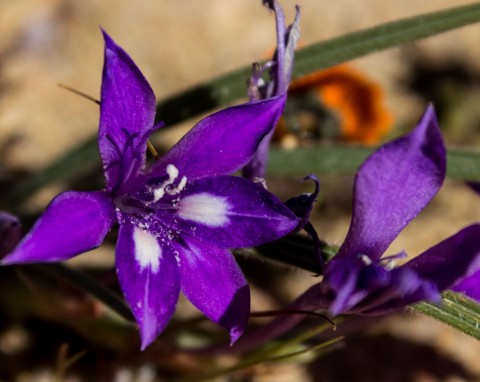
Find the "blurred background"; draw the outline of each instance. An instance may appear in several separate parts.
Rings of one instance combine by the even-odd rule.
[[[126,1],[0,0],[0,187],[0,195],[17,181],[40,169],[95,133],[98,126],[98,106],[58,87],[58,82],[99,98],[104,45],[98,26],[104,28],[133,58],[161,99],[234,69],[268,57],[275,45],[274,16],[256,0],[229,2],[206,0],[124,2]],[[448,145],[480,148],[480,25],[474,25],[356,60],[341,70],[345,82],[331,85],[332,73],[317,75],[324,79],[291,86],[300,96],[293,95],[276,141],[286,147],[323,142],[346,142],[350,144],[378,144],[411,129],[429,100],[435,103]],[[104,307],[64,282],[33,267],[0,268],[0,381],[168,381],[205,371],[205,361],[189,354],[171,352],[180,337],[189,344],[194,340],[177,335],[178,328],[160,337],[155,346],[142,354],[138,352],[138,335],[134,327],[123,323]],[[223,381],[480,381],[479,343],[426,317],[406,313],[383,319],[374,325],[370,323],[325,354],[290,359],[282,363],[265,364],[216,380]],[[377,24],[472,2],[453,0],[415,0],[415,6],[406,1],[302,0],[301,46]],[[448,181],[434,201],[395,241],[388,253],[404,250],[413,256],[480,218],[480,198],[462,182]],[[252,311],[281,308],[318,280],[309,273],[257,261],[241,260],[248,279],[252,281]],[[340,245],[349,225],[352,176],[321,176],[322,188],[314,222],[323,240]],[[347,135],[342,128],[350,113],[364,110],[347,105],[336,105],[329,94],[352,95],[360,85],[373,94],[374,112],[381,116],[377,133],[367,141]],[[116,289],[113,265],[113,245],[107,243],[99,249],[71,261],[71,266],[86,270],[105,285]],[[31,220],[60,190],[76,186],[66,183],[42,190],[21,206],[27,228]],[[295,178],[268,178],[269,188],[284,199],[309,189],[298,182],[309,170]],[[172,144],[201,117],[197,117],[155,137],[164,148]],[[182,298],[177,315],[178,321],[198,315]],[[293,20],[295,1],[281,0],[288,21]],[[315,96],[313,109],[303,105],[305,89]],[[233,360],[213,361],[229,365]],[[84,178],[82,187],[93,180]]]

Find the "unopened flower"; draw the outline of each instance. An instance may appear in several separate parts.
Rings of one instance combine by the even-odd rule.
[[[274,11],[276,19],[277,41],[277,47],[275,51],[273,59],[263,66],[254,65],[253,75],[250,79],[249,88],[249,92],[251,101],[263,99],[266,100],[274,98],[279,98],[283,100],[283,104],[276,117],[275,123],[260,144],[253,158],[243,170],[243,175],[249,179],[264,178],[268,159],[268,153],[272,136],[276,125],[285,107],[287,92],[293,68],[294,52],[300,33],[300,8],[296,6],[296,16],[294,22],[286,28],[285,21],[285,16],[277,0],[264,0],[263,3],[268,7]],[[265,70],[269,70],[270,79],[266,81],[261,77]]]
[[[55,198],[25,238],[11,254],[3,260],[3,264],[62,261],[99,246],[114,224],[118,222],[120,226],[116,252],[116,268],[122,290],[139,326],[142,339],[141,349],[145,349],[164,328],[174,312],[180,290],[205,315],[227,329],[233,343],[242,333],[249,317],[249,289],[243,274],[227,248],[253,246],[280,238],[295,228],[299,220],[284,204],[262,187],[246,179],[227,175],[240,169],[251,159],[261,139],[271,130],[284,103],[284,97],[274,97],[225,109],[202,120],[163,157],[151,164],[146,164],[145,150],[148,138],[160,125],[154,125],[156,100],[149,84],[128,54],[104,32],[105,49],[98,142],[106,181],[106,189],[94,192],[65,192]]]

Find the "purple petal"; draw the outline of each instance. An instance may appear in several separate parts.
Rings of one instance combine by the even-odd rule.
[[[10,255],[1,261],[3,265],[21,263],[48,262],[62,261],[97,247],[100,245],[116,220],[113,205],[108,194],[102,191],[92,192],[77,192],[69,191],[59,195],[52,201],[43,214],[37,221],[31,230]]]
[[[293,67],[294,55],[295,48],[300,35],[300,28],[299,24],[300,20],[300,8],[296,5],[296,16],[293,24],[289,25],[288,30],[285,26],[285,16],[279,2],[275,0],[268,0],[263,3],[275,12],[276,24],[277,47],[275,52],[274,59],[276,66],[274,69],[276,74],[275,79],[276,84],[275,95],[281,94],[287,91]]]
[[[451,289],[457,292],[462,293],[480,303],[480,271],[478,271],[466,278],[452,288]]]
[[[167,324],[174,312],[180,289],[180,276],[177,262],[175,258],[175,250],[166,239],[162,240],[148,232],[131,224],[120,225],[119,236],[116,251],[116,263],[117,273],[121,288],[139,326],[141,337],[141,347],[142,351],[154,341]]]
[[[246,326],[250,311],[250,294],[248,285],[238,265],[230,252],[212,245],[190,238],[185,238],[182,244],[178,245],[180,257],[180,267],[182,291],[191,302],[210,319],[230,331],[231,345],[240,337]]]
[[[106,178],[108,191],[115,190],[122,186],[144,163],[145,159],[146,141],[153,129],[156,102],[153,91],[145,78],[128,54],[110,38],[107,33],[103,32],[105,41],[105,57],[101,93],[100,122],[98,141]]]
[[[429,300],[437,303],[441,301],[439,290],[432,281],[424,278],[408,266],[402,266],[389,271],[385,270],[384,285],[377,285],[376,289],[374,285],[370,285],[369,292],[364,299],[348,312],[366,315],[376,315],[385,314],[405,307],[408,305],[424,300]]]
[[[254,246],[283,237],[294,229],[299,221],[285,205],[272,194],[259,185],[246,179],[232,176],[219,176],[198,179],[189,184],[179,200],[175,214],[167,213],[163,219],[171,219],[170,225],[185,234],[216,245],[229,248]]]
[[[457,284],[454,289],[458,291],[462,291],[474,298],[480,294],[480,283],[472,289],[473,284],[471,280],[466,279],[464,284],[461,281],[475,273],[480,269],[480,224],[476,224],[467,227],[421,254],[407,263],[408,266],[413,269],[422,277],[430,280],[435,283],[440,291],[450,288]]]
[[[265,178],[268,161],[271,140],[274,133],[274,128],[277,124],[280,117],[280,113],[271,131],[265,136],[259,144],[257,150],[251,160],[242,170],[242,176],[248,179],[253,180]]]
[[[358,262],[353,262],[348,259],[340,259],[335,262],[330,261],[327,265],[324,279],[320,284],[323,295],[330,296],[332,301],[328,309],[331,315],[334,316],[342,313],[351,308],[360,299],[358,295],[358,278],[364,265]],[[357,294],[356,298],[352,299],[353,294]]]
[[[168,164],[172,164],[178,168],[180,172],[190,180],[206,176],[230,174],[240,169],[251,159],[263,137],[274,128],[284,108],[286,96],[279,96],[268,100],[245,104],[225,109],[209,116],[198,123],[162,158],[152,166],[149,172],[163,174]]]
[[[362,254],[368,255],[373,261],[378,260],[393,240],[408,223],[416,216],[435,195],[441,186],[445,177],[446,161],[445,149],[437,123],[433,107],[429,106],[415,129],[408,135],[383,146],[363,163],[356,176],[354,190],[352,220],[348,234],[338,254],[332,261],[345,257],[355,259],[357,255]]]
[[[5,212],[0,212],[0,258],[4,256],[10,252],[20,241],[22,237],[23,231],[20,223],[17,217]]]

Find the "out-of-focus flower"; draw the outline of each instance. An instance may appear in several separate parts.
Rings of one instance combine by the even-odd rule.
[[[20,241],[23,233],[21,225],[17,217],[5,212],[0,211],[0,258],[8,254]]]
[[[347,64],[343,64],[315,72],[291,82],[288,92],[289,100],[284,117],[280,120],[275,139],[282,141],[289,133],[300,138],[322,139],[323,138],[370,145],[378,143],[391,129],[393,119],[392,115],[386,107],[382,88],[365,74],[353,68]]]
[[[249,289],[243,274],[227,248],[254,246],[282,237],[297,227],[299,220],[284,204],[261,186],[247,179],[226,175],[239,170],[252,158],[261,139],[272,130],[285,103],[285,95],[252,102],[223,110],[202,120],[163,157],[147,166],[145,153],[148,137],[162,125],[154,125],[156,100],[151,87],[128,54],[105,33],[105,57],[101,94],[100,123],[98,141],[106,182],[106,190],[91,192],[66,191],[54,199],[26,237],[2,263],[9,264],[62,261],[99,246],[114,224],[118,222],[120,226],[116,252],[116,266],[121,288],[139,326],[142,339],[141,349],[145,349],[165,327],[174,312],[180,289],[191,302],[209,318],[229,330],[232,343],[242,334],[249,316]]]

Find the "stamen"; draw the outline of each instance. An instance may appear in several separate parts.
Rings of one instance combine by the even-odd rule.
[[[181,192],[185,188],[187,181],[186,176],[183,176],[177,186],[172,186],[175,182],[179,175],[179,171],[177,167],[173,164],[169,164],[166,168],[168,178],[158,186],[151,189],[153,193],[153,200],[147,204],[149,204],[158,202],[165,194],[171,195],[175,195]]]
[[[170,195],[175,195],[179,193],[185,188],[187,181],[187,180],[186,176],[183,176],[181,180],[177,186],[171,188],[167,186],[165,189],[166,192]]]
[[[369,256],[368,256],[364,254],[360,255],[359,256],[360,260],[367,266],[371,265],[372,263],[372,261]]]
[[[152,143],[148,140],[147,141],[147,147],[150,152],[154,158],[154,159],[158,159],[159,157],[158,153]]]

